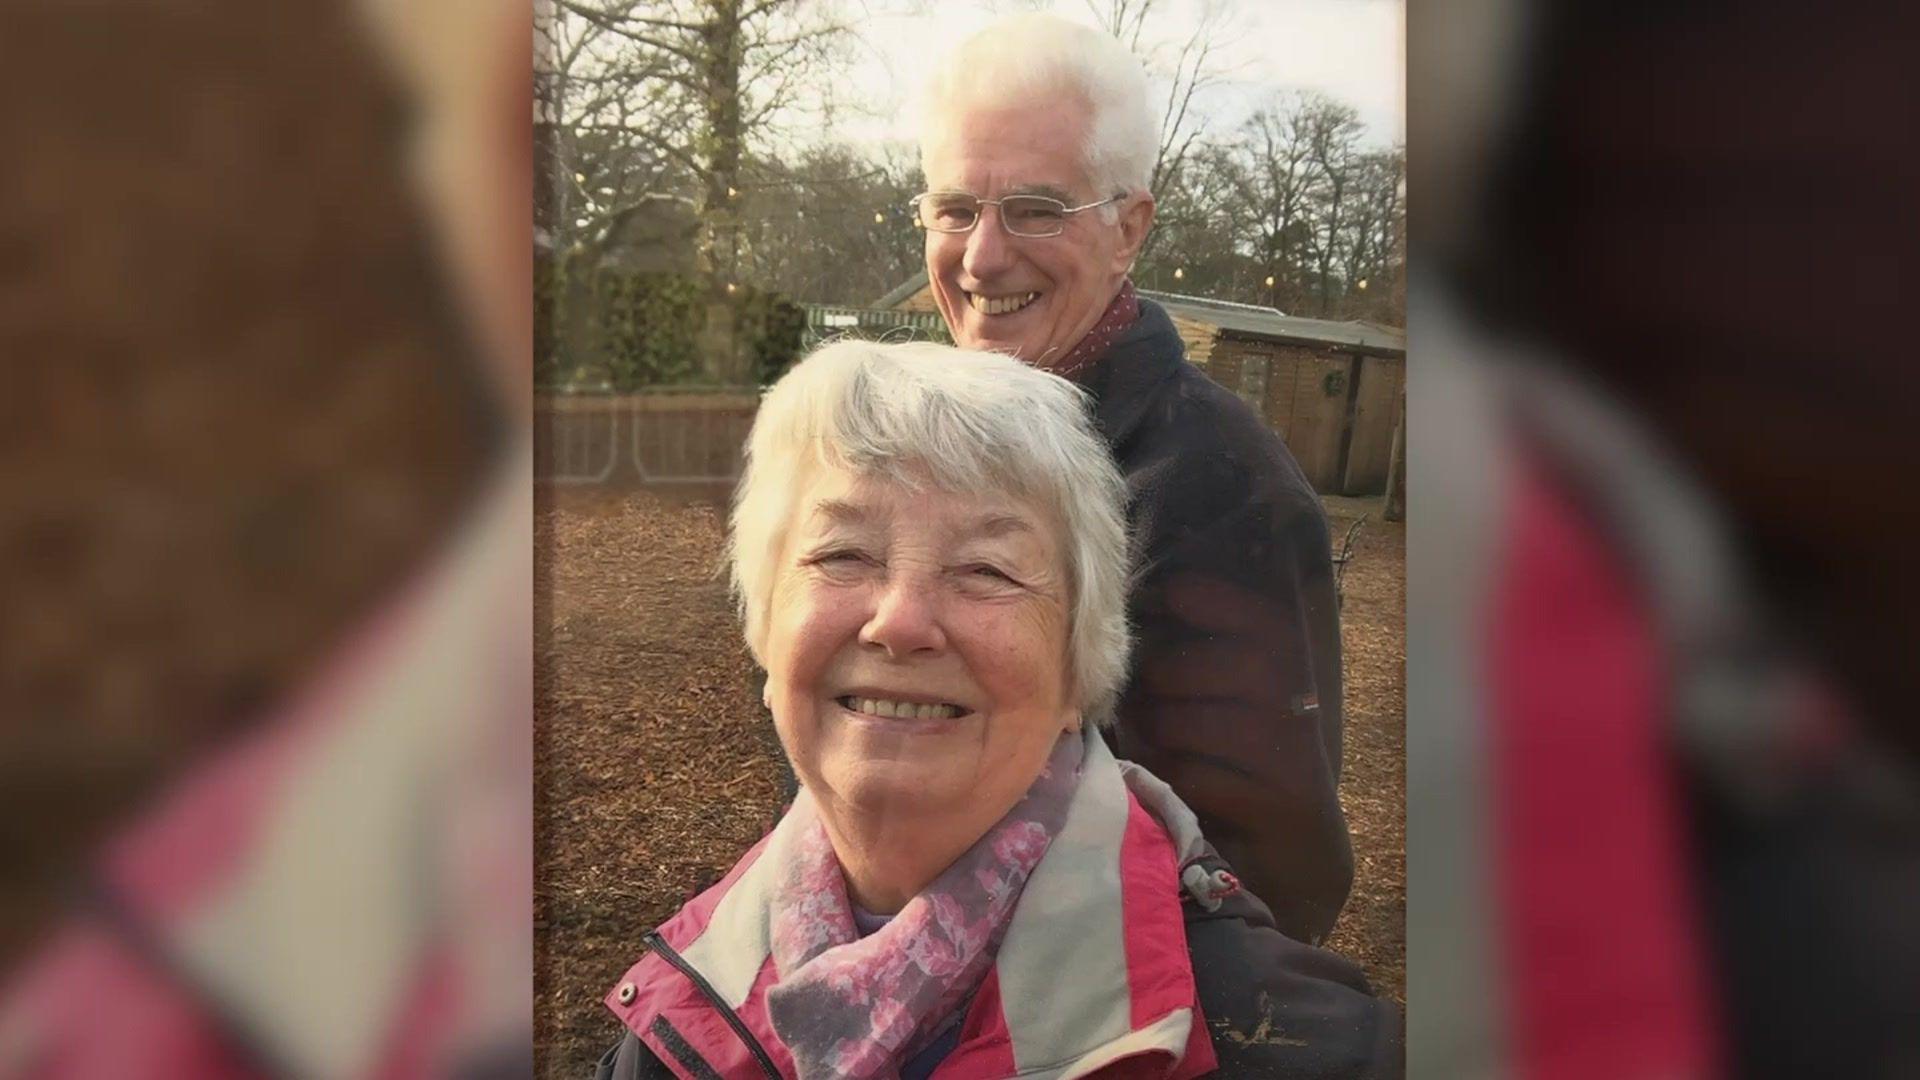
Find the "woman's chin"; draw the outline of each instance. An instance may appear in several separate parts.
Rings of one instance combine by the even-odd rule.
[[[964,800],[968,785],[966,778],[955,776],[952,762],[914,762],[891,758],[875,758],[828,767],[823,777],[835,800],[864,814],[892,814],[914,818],[936,812]]]

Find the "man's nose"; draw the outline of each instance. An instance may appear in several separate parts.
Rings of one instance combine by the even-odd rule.
[[[980,208],[980,217],[966,237],[966,246],[963,258],[963,268],[970,277],[978,281],[987,280],[1007,267],[1013,259],[1012,243],[1000,220],[1000,207],[987,205]]]
[[[885,650],[891,659],[901,659],[919,653],[945,650],[947,643],[941,624],[938,599],[926,582],[904,575],[890,578],[877,598],[874,609],[859,634],[862,645]]]

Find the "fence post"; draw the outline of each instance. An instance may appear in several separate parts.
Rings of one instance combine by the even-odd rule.
[[[1386,501],[1382,517],[1389,521],[1403,521],[1405,514],[1405,430],[1407,415],[1405,386],[1403,381],[1398,397],[1398,410],[1391,447]]]

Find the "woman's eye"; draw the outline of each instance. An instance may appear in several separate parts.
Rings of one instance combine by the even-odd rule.
[[[842,566],[866,564],[874,561],[867,553],[854,549],[842,549],[824,552],[814,556],[810,561],[816,565],[829,565]]]
[[[1006,573],[991,565],[981,564],[969,568],[969,575],[995,581],[1011,582],[1012,578]]]

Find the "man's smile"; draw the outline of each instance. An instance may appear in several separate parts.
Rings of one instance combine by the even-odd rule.
[[[1029,291],[993,296],[987,296],[979,293],[969,292],[964,293],[972,310],[979,314],[992,315],[1010,314],[1025,308],[1041,295],[1039,291]]]

